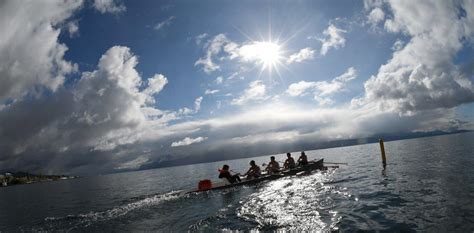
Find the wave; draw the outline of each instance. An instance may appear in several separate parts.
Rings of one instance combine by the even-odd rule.
[[[85,213],[87,214],[69,215],[62,217],[49,217],[45,218],[47,228],[53,228],[51,229],[44,229],[44,227],[35,230],[44,231],[44,230],[65,229],[64,226],[70,226],[69,230],[80,228],[84,228],[96,223],[110,220],[124,216],[133,211],[144,208],[148,208],[154,206],[162,204],[164,202],[179,199],[177,198],[183,197],[182,191],[173,191],[168,193],[149,196],[142,199],[119,206],[104,211]]]

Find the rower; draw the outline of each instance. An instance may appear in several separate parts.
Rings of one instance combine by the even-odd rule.
[[[239,176],[240,174],[231,175],[229,171],[229,166],[227,165],[223,165],[222,169],[219,169],[219,178],[226,178],[231,184],[237,182],[237,181],[240,182],[241,180]]]
[[[296,167],[296,166],[294,158],[291,157],[291,153],[287,153],[287,158],[284,163],[284,168],[287,169],[291,169]]]
[[[306,155],[304,151],[302,151],[300,156],[298,160],[298,164],[299,166],[306,165],[308,164],[308,160]]]
[[[274,156],[271,156],[270,158],[271,160],[265,170],[270,174],[272,173],[276,173],[280,171],[280,167],[278,162],[276,161]]]
[[[251,167],[249,169],[244,175],[245,176],[247,176],[247,179],[251,179],[258,178],[261,176],[261,170],[259,166],[257,165],[256,164],[254,160],[253,160],[249,163]]]

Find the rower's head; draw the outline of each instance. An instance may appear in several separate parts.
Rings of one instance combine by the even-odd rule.
[[[222,170],[229,170],[229,166],[225,164],[224,166],[223,164]]]
[[[249,164],[252,166],[255,166],[256,165],[254,160],[251,160]]]
[[[275,157],[273,156],[270,157],[271,161],[275,161]]]
[[[305,152],[303,150],[301,153],[302,156],[305,156]]]
[[[288,153],[286,154],[289,159],[291,157],[291,153]]]

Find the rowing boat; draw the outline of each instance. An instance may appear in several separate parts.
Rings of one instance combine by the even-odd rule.
[[[216,190],[229,188],[238,186],[255,184],[264,181],[269,180],[273,180],[288,176],[297,175],[302,173],[309,172],[315,170],[322,170],[325,168],[323,159],[318,160],[310,162],[306,165],[299,166],[295,168],[281,171],[282,172],[272,174],[264,175],[258,178],[250,179],[243,180],[243,181],[230,184],[222,182],[211,186],[206,188],[200,188],[189,191],[186,193],[193,193],[211,190]]]

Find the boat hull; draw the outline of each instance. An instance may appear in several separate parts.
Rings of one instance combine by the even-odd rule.
[[[303,172],[309,172],[315,170],[322,170],[325,168],[323,159],[321,159],[316,161],[310,162],[306,165],[301,166],[291,169],[282,171],[278,173],[273,174],[265,175],[261,177],[248,180],[244,180],[241,182],[230,184],[224,184],[216,185],[209,189],[198,189],[192,190],[186,193],[192,193],[205,191],[212,190],[217,190],[229,188],[238,186],[247,185],[251,185],[259,183],[268,180],[274,180],[288,176],[297,175]]]

